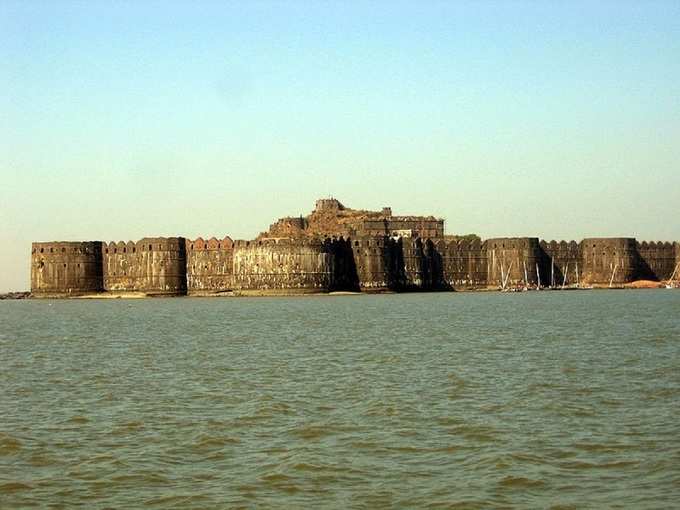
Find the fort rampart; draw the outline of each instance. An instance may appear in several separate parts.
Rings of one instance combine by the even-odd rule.
[[[104,246],[102,261],[102,268],[103,287],[104,291],[121,293],[132,292],[143,293],[149,295],[181,295],[186,294],[186,255],[184,238],[176,237],[174,238],[144,238],[136,242],[111,242]]]
[[[234,242],[227,236],[219,240],[213,237],[206,241],[201,238],[185,241],[187,292],[191,295],[215,295],[232,290],[233,284],[233,264]]]
[[[102,242],[52,242],[50,243],[33,243],[31,257],[31,293],[37,297],[73,296],[100,292],[104,290],[102,270]]]
[[[297,231],[286,237],[260,237],[255,240],[232,241],[231,237],[189,240],[182,237],[144,238],[136,242],[63,242],[33,243],[31,257],[31,292],[36,297],[64,297],[103,293],[159,295],[282,294],[358,291],[366,292],[456,290],[523,287],[620,286],[640,279],[662,281],[680,277],[680,244],[665,242],[638,242],[633,238],[588,238],[581,241],[542,241],[534,237],[493,238],[483,241],[475,236],[456,237],[443,235],[443,221],[430,217],[392,216],[390,208],[383,208],[381,213],[361,212],[350,228],[345,220],[351,212],[332,198],[317,202],[317,211],[307,218],[284,219],[286,227]],[[320,225],[323,234],[303,230],[314,224]],[[333,214],[337,214],[344,223],[333,224]],[[336,229],[337,235],[325,233]],[[280,232],[281,222],[274,226]]]
[[[332,288],[334,276],[332,256],[329,248],[323,241],[302,239],[297,240],[284,238],[253,241],[236,241],[233,251],[233,291],[249,294],[304,293],[314,293],[327,292]]]

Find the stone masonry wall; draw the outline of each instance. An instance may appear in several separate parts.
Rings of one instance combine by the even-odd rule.
[[[676,258],[678,247],[677,243],[661,242],[644,242],[636,244],[637,251],[640,257],[639,263],[640,277],[662,281],[670,279],[677,265]]]
[[[73,296],[101,292],[103,288],[103,281],[101,261],[102,249],[102,242],[61,242],[33,243],[31,253],[31,293],[37,297]]]
[[[544,254],[544,261],[540,268],[540,280],[542,286],[550,286],[554,287],[564,285],[580,284],[582,279],[583,265],[580,245],[574,241],[567,242],[563,241],[558,242],[553,240],[549,242],[541,241],[540,244]]]
[[[488,273],[486,244],[477,239],[456,239],[452,240],[440,239],[435,241],[435,245],[442,258],[443,270],[443,278],[446,284],[452,288],[467,289],[486,287]]]
[[[589,284],[606,284],[610,283],[619,285],[633,281],[639,271],[638,257],[636,242],[634,238],[586,238],[581,243],[581,256],[583,264],[582,282]]]
[[[323,241],[300,239],[267,239],[256,241],[236,241],[234,245],[233,262],[233,287],[235,291],[249,293],[304,293],[327,292],[333,287],[333,263],[328,246]]]
[[[177,295],[186,294],[186,261],[185,238],[144,238],[137,242],[112,242],[104,247],[103,262],[104,290],[114,292],[139,292],[151,295]]]
[[[539,267],[543,260],[541,256],[542,251],[537,238],[498,238],[486,240],[488,276],[488,285],[495,286],[508,286],[527,285],[532,286],[537,284]]]
[[[189,295],[212,295],[232,290],[233,284],[233,252],[234,243],[228,236],[220,240],[213,238],[206,241],[199,237],[195,240],[186,240],[187,265],[186,269],[187,277],[187,290]]]

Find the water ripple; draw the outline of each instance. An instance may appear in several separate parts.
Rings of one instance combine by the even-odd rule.
[[[550,508],[555,510],[626,507],[645,509],[675,507],[680,496],[680,430],[675,410],[680,406],[680,322],[676,321],[680,292],[602,292],[583,293],[457,294],[300,298],[71,301],[1,303],[0,404],[0,509],[47,508],[142,508],[185,509],[225,508],[452,509]]]

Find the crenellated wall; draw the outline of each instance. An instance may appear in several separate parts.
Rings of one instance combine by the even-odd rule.
[[[264,239],[256,241],[235,241],[233,249],[233,290],[242,293],[303,293],[328,292],[333,286],[333,262],[330,249],[326,243],[320,240],[294,239],[280,238],[282,239]]]
[[[518,238],[502,238],[490,239],[486,240],[487,262],[487,285],[496,286],[504,287],[521,285],[536,286],[540,267],[543,262],[542,251],[538,238],[520,237]]]
[[[640,258],[639,262],[640,276],[644,278],[662,281],[671,278],[679,261],[677,260],[678,248],[678,243],[660,242],[648,242],[644,241],[641,243],[637,242],[636,247]]]
[[[581,282],[587,284],[622,284],[634,281],[639,271],[637,248],[635,238],[586,238],[581,243],[581,253],[582,267]]]
[[[354,237],[350,239],[354,261],[356,268],[360,290],[366,292],[381,292],[389,290],[395,290],[398,285],[396,270],[398,262],[396,259],[397,245],[396,241],[387,236],[368,236]]]
[[[680,279],[680,243],[638,242],[632,238],[587,238],[580,242],[542,241],[532,237],[496,238],[481,241],[477,236],[421,238],[409,231],[402,237],[383,235],[263,238],[253,241],[233,241],[228,237],[221,239],[145,238],[135,242],[67,242],[33,243],[31,257],[31,291],[37,297],[74,296],[104,292],[156,295],[218,295],[228,292],[260,294],[319,293],[338,291],[361,291],[366,292],[456,290],[494,288],[584,286],[620,286],[641,279],[664,281],[671,278]]]
[[[213,295],[233,290],[233,262],[234,242],[227,236],[220,240],[213,237],[206,241],[201,238],[185,241],[185,246],[187,261],[186,265],[187,285],[187,292],[191,295]]]
[[[486,244],[478,239],[441,239],[435,241],[435,245],[442,257],[443,267],[443,276],[446,283],[452,288],[467,289],[479,288],[487,286],[487,259]]]
[[[104,246],[103,265],[104,290],[111,292],[137,292],[149,295],[179,295],[186,294],[186,250],[185,239],[180,237],[171,238],[144,238],[136,242],[112,242]]]
[[[539,272],[541,286],[556,286],[580,284],[582,280],[583,263],[581,259],[581,248],[579,244],[574,241],[567,242],[563,241],[558,242],[553,240],[549,242],[541,241],[540,245],[545,257],[540,267]]]
[[[428,288],[428,270],[424,244],[420,238],[405,237],[398,240],[398,251],[401,251],[401,259],[404,261],[398,261],[398,268],[403,270],[403,274],[399,275],[399,287],[405,290],[423,290]]]
[[[102,252],[102,243],[98,241],[92,242],[60,242],[32,243],[31,258],[31,292],[36,297],[74,296],[99,292],[103,291],[103,281],[101,260]]]

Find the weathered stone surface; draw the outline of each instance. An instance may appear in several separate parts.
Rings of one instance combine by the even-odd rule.
[[[213,295],[231,291],[233,287],[233,253],[234,243],[228,236],[220,240],[212,238],[205,242],[202,238],[186,241],[187,266],[186,270],[187,278],[187,290],[190,295]]]
[[[110,292],[139,292],[151,295],[179,295],[186,294],[186,255],[184,238],[175,237],[173,238],[144,238],[136,242],[112,242],[105,246],[103,256],[103,289]]]
[[[233,291],[237,293],[307,293],[341,291],[418,291],[528,286],[597,285],[623,285],[638,279],[667,280],[675,273],[680,278],[680,243],[638,242],[632,238],[589,238],[582,241],[541,241],[533,237],[496,238],[483,241],[476,236],[444,236],[443,220],[428,216],[394,216],[388,206],[379,211],[350,210],[335,199],[321,199],[308,217],[284,217],[253,241],[232,241],[228,236],[222,239],[146,238],[136,242],[67,242],[33,243],[31,258],[31,291],[36,297],[73,296],[102,292],[141,293],[152,295],[217,295]]]
[[[639,259],[635,238],[588,238],[581,241],[582,282],[592,284],[603,284],[608,283],[621,284],[633,281],[642,270],[638,263]]]
[[[31,257],[31,293],[36,297],[48,297],[64,295],[74,296],[103,291],[102,264],[102,243],[98,241],[92,242],[59,242],[33,243]]]
[[[262,239],[254,241],[236,241],[233,252],[233,289],[238,292],[295,293],[312,293],[327,292],[333,287],[333,263],[331,251],[325,243],[319,240],[300,239],[296,240],[284,238],[282,239]]]

